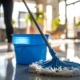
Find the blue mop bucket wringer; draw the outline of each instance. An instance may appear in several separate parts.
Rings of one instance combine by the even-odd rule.
[[[47,47],[45,42],[40,34],[13,34],[12,37],[13,42],[14,46],[15,53],[16,57],[16,63],[21,64],[30,64],[34,62],[36,62],[40,60],[46,60],[46,57]],[[48,40],[49,35],[47,34],[45,34],[45,35]]]

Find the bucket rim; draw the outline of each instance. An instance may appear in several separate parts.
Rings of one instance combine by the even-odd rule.
[[[12,36],[16,36],[21,35],[26,36],[24,35],[31,36],[41,36],[41,34],[12,34]],[[49,36],[51,34],[44,34],[45,36]]]

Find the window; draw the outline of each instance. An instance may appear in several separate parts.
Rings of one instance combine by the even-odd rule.
[[[69,4],[73,3],[77,1],[80,1],[78,0],[67,0],[67,4]]]
[[[65,24],[65,1],[61,1],[59,4],[59,12],[60,16],[61,24]]]
[[[23,2],[14,2],[14,8],[13,8],[13,18],[15,20],[15,25],[16,27],[19,27],[19,25],[18,25],[18,15],[19,15],[19,12],[26,12],[26,15],[28,11],[27,10],[24,4],[23,4]],[[35,8],[36,4],[35,3],[27,3],[28,6],[32,12],[36,12],[36,8]],[[25,18],[25,17],[24,17]],[[25,20],[25,19],[24,20]]]
[[[46,10],[47,22],[47,30],[51,30],[52,29],[51,25],[52,21],[52,6],[51,5],[47,5]]]

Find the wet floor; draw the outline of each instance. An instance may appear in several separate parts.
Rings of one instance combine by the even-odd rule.
[[[6,44],[7,43],[0,43],[0,80],[80,80],[80,77],[53,77],[40,75],[31,73],[28,72],[28,65],[24,65],[16,64],[15,56],[15,52],[14,51],[12,52],[6,52],[7,47]],[[70,43],[70,40],[68,45],[67,43],[67,47],[63,42],[63,40],[61,43],[60,39],[58,42],[54,42],[60,44],[57,50],[55,47],[55,51],[57,51],[57,56],[61,58],[62,59],[66,59],[67,58],[74,61],[79,62],[80,62],[80,53],[79,55],[80,47],[80,43],[78,42],[73,42],[71,41]],[[51,54],[47,53],[47,59],[50,59],[50,55]],[[53,44],[54,46],[54,43]]]

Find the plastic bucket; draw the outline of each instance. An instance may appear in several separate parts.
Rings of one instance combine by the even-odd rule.
[[[46,54],[47,48],[46,44],[41,35],[42,34],[13,34],[12,37],[13,42],[14,46],[15,53],[16,57],[16,63],[21,64],[30,64],[34,62],[36,62],[40,60],[46,60]],[[47,34],[45,34],[45,35],[48,40],[49,35]]]

